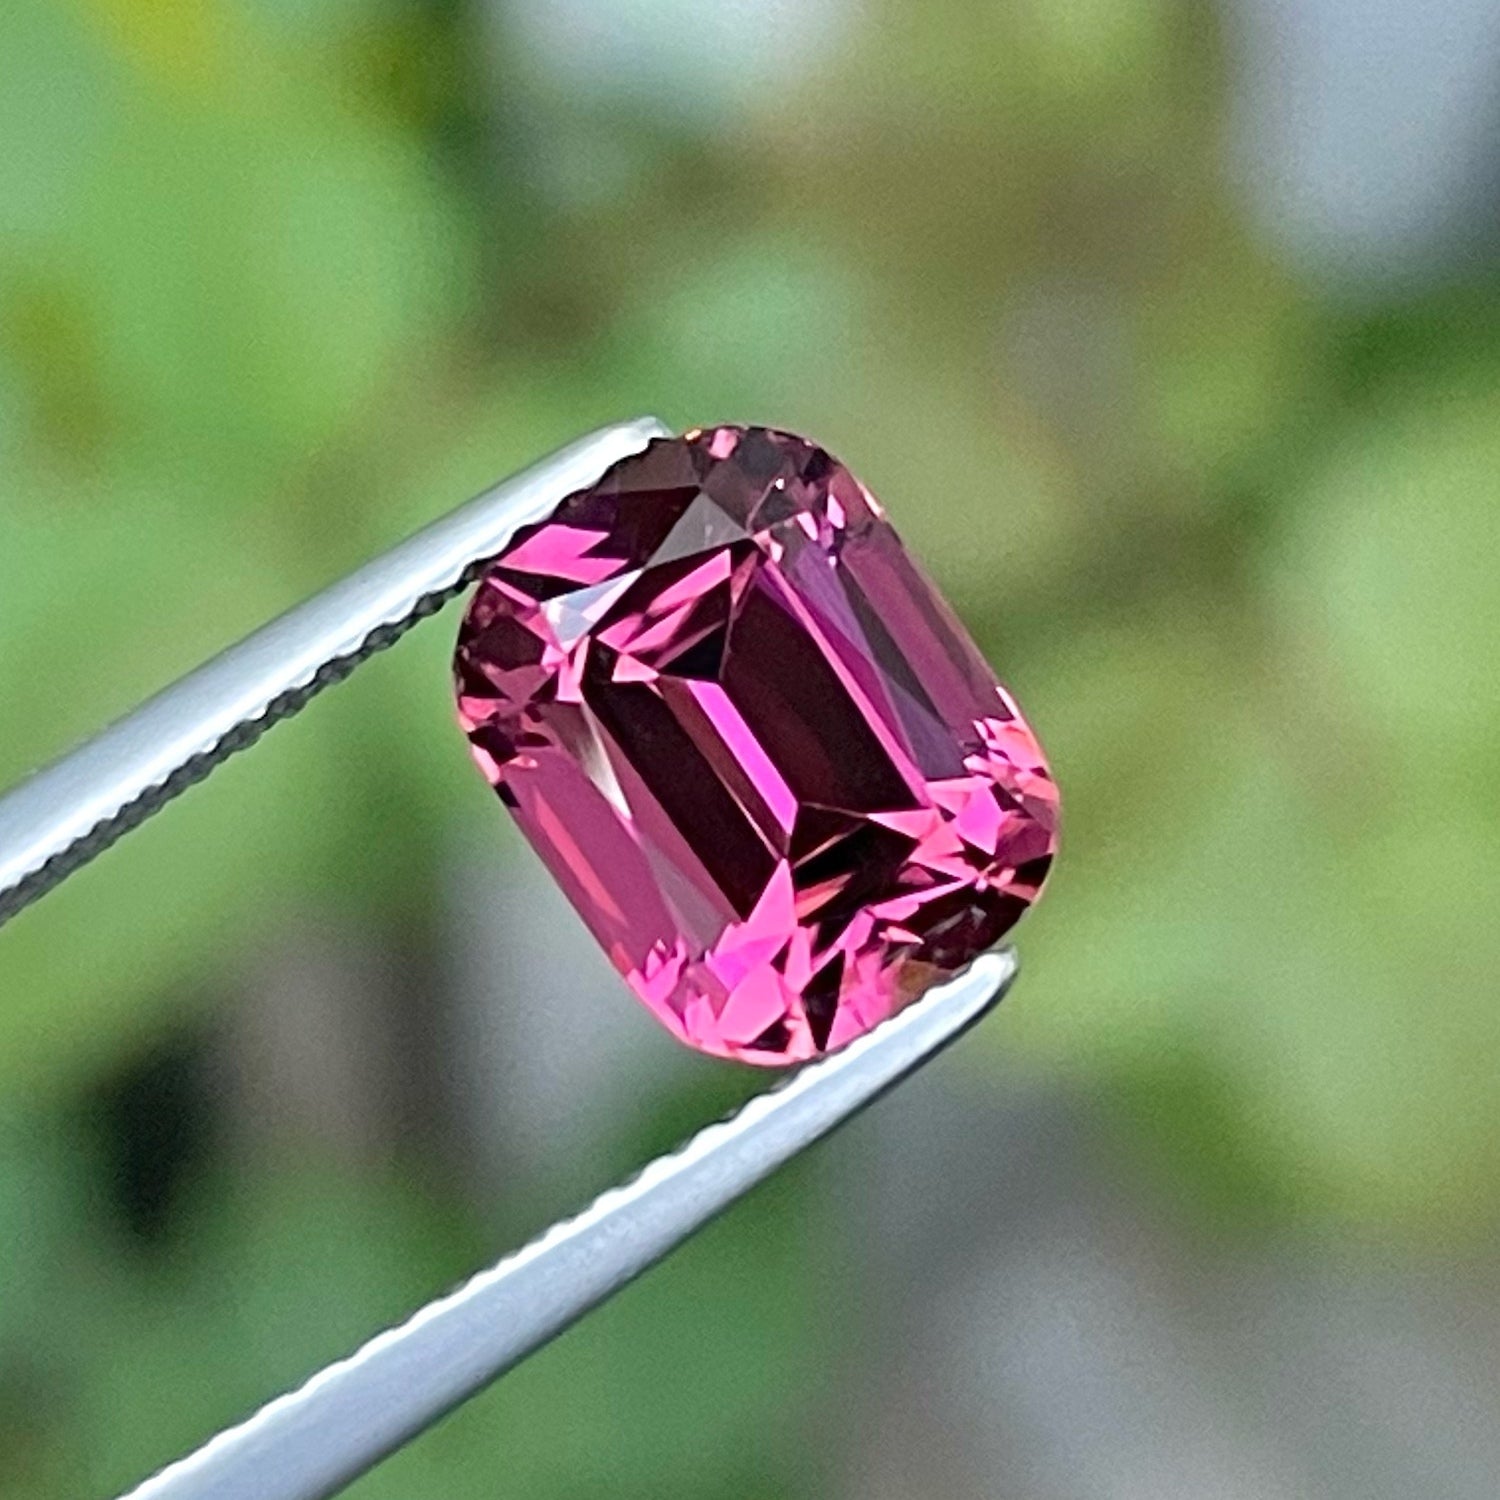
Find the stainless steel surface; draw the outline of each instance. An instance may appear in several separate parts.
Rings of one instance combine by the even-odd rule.
[[[542,517],[566,495],[595,481],[606,468],[669,430],[655,418],[643,417],[586,436],[476,498],[220,654],[85,743],[0,797],[0,923],[43,893],[274,723],[298,711],[310,698],[462,590],[485,559],[499,551],[518,528]]]
[[[732,1119],[708,1126],[676,1153],[654,1160],[634,1181],[606,1192],[591,1207],[368,1344],[132,1491],[125,1500],[309,1500],[332,1495],[636,1277],[765,1177],[913,1071],[987,1013],[1003,995],[1017,972],[1014,952],[1004,950],[980,957],[970,969],[841,1052],[801,1070],[789,1082],[753,1099]]]
[[[985,1014],[1002,996],[1017,972],[1014,954],[1008,950],[982,957],[965,973],[836,1055],[812,1065],[598,1199],[591,1207],[384,1334],[130,1492],[129,1500],[310,1500],[331,1495],[629,1282],[766,1176],[914,1070]],[[81,746],[0,797],[0,922],[35,899],[189,785],[460,592],[518,530],[668,429],[652,417],[597,431],[502,483],[220,654]]]

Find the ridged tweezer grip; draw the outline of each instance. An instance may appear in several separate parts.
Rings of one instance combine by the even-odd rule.
[[[1003,996],[1016,974],[1016,957],[1009,949],[983,955],[966,971],[844,1049],[797,1072],[788,1081],[752,1099],[733,1118],[705,1127],[677,1152],[655,1159],[634,1180],[606,1192],[583,1212],[548,1229],[540,1238],[364,1346],[129,1493],[123,1500],[319,1500],[333,1494],[619,1290],[779,1167],[897,1083],[982,1018]]]
[[[641,418],[592,433],[496,486],[220,654],[0,798],[0,924],[279,721],[299,711],[306,702],[463,590],[488,558],[501,550],[520,527],[543,518],[566,496],[595,482],[609,466],[669,431],[655,418]]]

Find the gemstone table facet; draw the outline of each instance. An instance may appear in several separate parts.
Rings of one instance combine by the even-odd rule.
[[[999,940],[1037,896],[1056,848],[1057,794],[1036,739],[954,615],[907,555],[879,505],[842,465],[807,440],[765,428],[720,427],[655,441],[519,535],[485,571],[461,628],[455,664],[460,718],[476,761],[633,991],[679,1039],[708,1053],[771,1065],[806,1059],[862,1034]]]

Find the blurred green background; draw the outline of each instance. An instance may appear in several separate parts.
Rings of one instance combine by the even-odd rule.
[[[352,1493],[358,1496],[779,1497],[1493,1496],[1500,1467],[1500,1298],[1497,1294],[1500,788],[1500,303],[1493,247],[1500,28],[1486,3],[879,0],[9,0],[0,25],[0,785],[14,780],[213,651],[506,472],[597,423],[652,411],[674,425],[760,421],[815,435],[871,484],[1017,693],[1049,749],[1065,800],[1065,850],[1047,898],[1019,935],[1027,973],[1003,1011],[957,1054]],[[545,972],[533,933],[565,923],[451,724],[452,615],[424,627],[0,933],[0,1495],[18,1500],[113,1493],[476,1267],[763,1081],[677,1052],[585,952]]]

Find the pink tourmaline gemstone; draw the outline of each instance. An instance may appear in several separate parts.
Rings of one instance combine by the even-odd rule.
[[[759,428],[721,427],[654,442],[521,533],[485,572],[461,628],[455,663],[460,716],[477,762],[620,972],[653,1013],[682,1041],[710,1053],[769,1065],[807,1058],[862,1034],[1000,939],[1037,896],[1055,850],[1057,795],[1036,739],[956,618],[909,558],[875,499],[828,453],[796,436]]]

